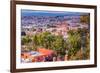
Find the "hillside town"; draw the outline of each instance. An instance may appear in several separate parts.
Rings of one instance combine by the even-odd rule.
[[[88,24],[81,23],[80,20],[80,16],[60,16],[56,17],[58,16],[54,17],[48,17],[50,16],[45,17],[41,16],[43,17],[30,16],[32,17],[28,16],[30,17],[22,17],[22,28],[21,28],[23,33],[27,34],[25,35],[30,35],[31,36],[37,33],[46,32],[44,31],[52,32],[52,34],[57,35],[63,35],[64,37],[68,34],[66,32],[70,30],[76,30],[80,28],[84,28],[88,29],[89,28]]]
[[[78,45],[67,45],[72,43],[69,43],[72,42],[74,39],[71,41],[69,40],[70,38],[71,35],[74,36],[74,34],[72,35],[73,31],[75,34],[76,35],[80,35],[78,36],[80,37],[76,36],[73,38],[79,39],[81,40],[82,38],[81,37],[82,35],[76,32],[80,32],[79,29],[83,30],[84,29],[88,32],[84,33],[86,37],[87,38],[88,38],[89,32],[89,23],[85,22],[82,22],[81,19],[81,15],[77,15],[73,16],[69,15],[64,15],[66,16],[22,16],[21,19],[21,37],[22,39],[21,44],[22,42],[21,51],[21,59],[22,57],[21,61],[22,63],[31,62],[42,62],[57,61],[61,61],[72,60],[72,59],[74,60],[73,56],[71,55],[72,50],[67,49],[69,48],[73,48],[71,49],[78,47],[79,47],[77,51],[76,49],[76,52],[73,52],[72,54],[74,53],[75,57],[77,57],[78,60],[77,54],[81,54],[82,57],[82,51],[80,51],[82,47],[82,44]],[[77,40],[75,41],[78,41],[74,43],[78,43],[81,41]],[[81,56],[79,59],[83,59]],[[69,41],[70,41],[71,42],[67,42]],[[85,47],[87,47],[86,45]],[[71,52],[69,52],[70,50]],[[75,46],[77,47],[74,47]],[[75,59],[76,61],[76,58]]]

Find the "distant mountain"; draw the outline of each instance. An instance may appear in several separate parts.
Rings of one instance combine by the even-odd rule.
[[[75,12],[61,11],[46,11],[34,10],[30,10],[22,9],[21,11],[21,15],[24,16],[76,16],[85,15],[89,15],[89,13]]]

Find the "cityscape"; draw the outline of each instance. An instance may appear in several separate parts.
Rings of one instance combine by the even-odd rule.
[[[90,14],[88,13],[75,12],[59,11],[48,11],[30,10],[22,9],[21,12],[21,63],[26,63],[43,62],[50,62],[63,61],[80,60],[85,60],[90,59]]]

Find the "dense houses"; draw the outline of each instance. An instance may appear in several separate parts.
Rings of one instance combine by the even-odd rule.
[[[31,36],[37,33],[39,33],[43,32],[48,31],[55,35],[63,35],[64,38],[67,38],[68,37],[67,32],[67,31],[72,30],[77,30],[79,28],[87,28],[87,30],[89,26],[86,24],[81,23],[80,20],[80,16],[58,16],[54,17],[44,16],[25,16],[23,17],[22,18],[22,25],[21,30],[22,28],[22,33],[26,33],[24,34]]]

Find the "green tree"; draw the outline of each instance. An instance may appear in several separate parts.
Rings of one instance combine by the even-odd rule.
[[[67,42],[68,40],[69,47],[68,51],[68,55],[71,56],[75,55],[77,52],[81,47],[81,35],[78,33],[76,32],[78,31],[72,30],[68,32],[69,36]]]
[[[33,50],[36,50],[38,45],[38,39],[37,35],[35,35],[32,37],[33,45]]]
[[[24,36],[21,38],[21,42],[23,46],[24,45],[30,43],[32,41],[29,36]]]
[[[64,52],[65,46],[65,42],[62,36],[55,36],[55,41],[52,43],[53,49],[54,50],[59,54],[62,55],[63,53],[61,52]]]

